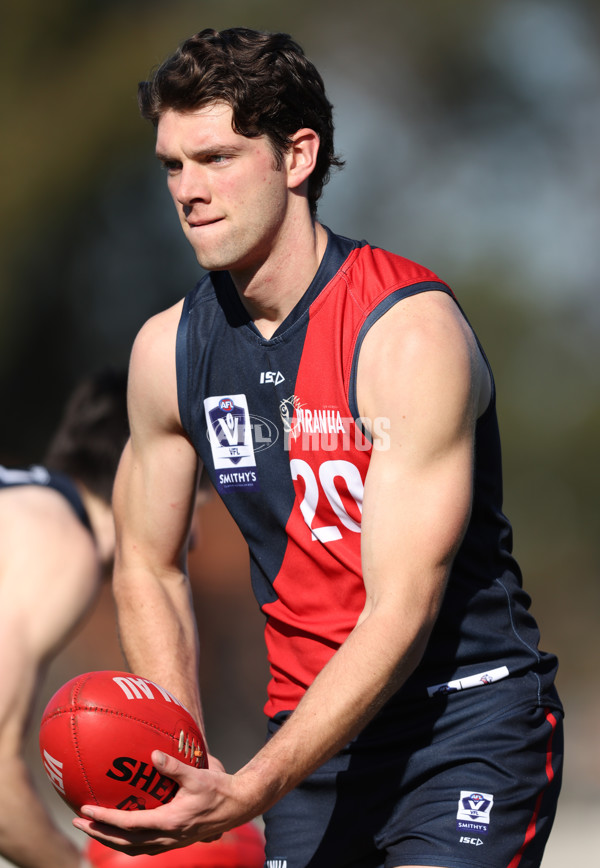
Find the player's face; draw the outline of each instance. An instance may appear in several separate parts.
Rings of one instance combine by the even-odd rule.
[[[195,111],[182,113],[170,109],[162,115],[158,124],[156,152],[168,173],[168,186],[179,216],[184,233],[191,244],[201,265],[208,270],[228,270],[241,273],[254,271],[267,259],[277,242],[285,219],[288,194],[285,165],[282,169],[275,168],[275,157],[269,141],[265,137],[247,138],[232,130],[232,110],[228,105],[217,103]]]

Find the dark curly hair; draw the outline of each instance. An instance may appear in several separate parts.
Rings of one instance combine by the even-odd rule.
[[[50,470],[65,473],[85,486],[94,494],[110,504],[114,479],[121,454],[129,435],[127,404],[127,373],[120,370],[104,369],[82,379],[68,398],[58,426],[44,456],[43,463]]]
[[[278,169],[291,143],[291,136],[300,128],[310,128],[318,134],[320,143],[316,166],[309,179],[308,197],[311,213],[314,217],[324,184],[329,180],[331,168],[343,166],[343,161],[334,153],[332,107],[326,96],[322,78],[314,66],[306,57],[301,47],[288,34],[262,32],[244,28],[231,28],[220,32],[207,28],[186,40],[154,73],[151,79],[139,84],[138,97],[141,115],[156,126],[162,114],[169,109],[181,112],[191,111],[216,102],[224,102],[232,107],[234,131],[249,138],[265,135],[270,140]]]

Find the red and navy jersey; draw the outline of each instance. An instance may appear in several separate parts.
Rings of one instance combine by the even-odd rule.
[[[361,344],[370,327],[394,305],[419,292],[452,292],[431,270],[363,242],[351,241],[329,232],[328,246],[318,272],[302,299],[269,340],[264,338],[250,320],[226,271],[207,274],[185,299],[177,337],[178,398],[182,423],[216,487],[249,545],[253,590],[266,619],[265,635],[271,674],[266,714],[293,709],[310,683],[355,626],[366,598],[361,569],[361,516],[364,485],[373,447],[361,426],[356,399],[356,373]],[[460,689],[526,671],[534,673],[542,689],[551,684],[557,660],[538,651],[538,632],[512,551],[511,527],[502,512],[501,458],[494,397],[478,423],[472,518],[452,570],[442,608],[423,660],[399,693],[404,699]],[[372,420],[379,438],[385,444],[385,420]]]

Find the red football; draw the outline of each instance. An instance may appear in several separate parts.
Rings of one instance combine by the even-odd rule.
[[[176,782],[158,772],[151,763],[151,751],[158,749],[196,768],[207,768],[207,754],[200,730],[189,712],[166,690],[150,681],[127,672],[111,671],[93,671],[74,678],[61,687],[50,700],[42,716],[39,741],[44,768],[57,793],[77,814],[84,803],[130,810],[153,808],[172,800],[178,787]]]
[[[132,857],[103,845],[96,840],[90,838],[85,851],[85,856],[93,868],[168,868],[263,868],[265,856],[264,849],[264,838],[257,826],[252,823],[247,823],[226,833],[218,840],[208,843],[199,843],[153,856],[143,855]]]

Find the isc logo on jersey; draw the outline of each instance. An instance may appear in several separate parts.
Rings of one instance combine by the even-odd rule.
[[[221,493],[233,489],[259,490],[255,454],[252,435],[252,426],[246,397],[243,393],[224,396],[215,396],[204,399],[204,404],[207,429],[216,475],[217,488]]]

